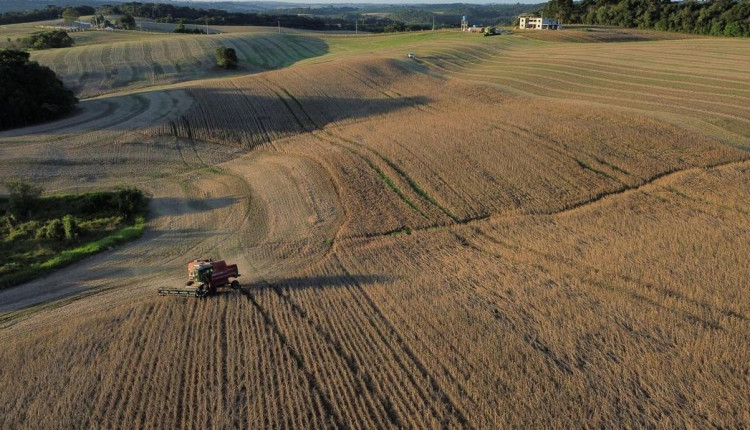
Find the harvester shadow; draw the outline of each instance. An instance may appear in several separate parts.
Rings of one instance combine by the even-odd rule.
[[[394,280],[393,277],[382,275],[323,275],[319,276],[295,277],[276,279],[260,280],[247,283],[241,282],[241,291],[245,293],[259,293],[267,291],[289,291],[309,289],[322,289],[333,288],[352,287],[375,284]],[[219,294],[232,292],[229,290],[220,292]]]

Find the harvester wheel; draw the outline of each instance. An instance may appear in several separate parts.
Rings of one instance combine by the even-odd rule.
[[[230,285],[231,287],[231,288],[235,289],[235,290],[240,288],[240,284],[238,280],[233,280]]]

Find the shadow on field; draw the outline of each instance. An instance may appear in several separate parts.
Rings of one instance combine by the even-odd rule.
[[[431,98],[423,96],[373,98],[373,91],[346,91],[346,96],[296,96],[285,91],[270,95],[254,93],[256,89],[249,85],[247,88],[232,90],[209,88],[188,88],[117,96],[83,102],[79,114],[50,123],[7,131],[0,134],[0,138],[42,133],[61,136],[70,133],[85,133],[93,131],[126,132],[150,128],[154,136],[185,138],[249,148],[293,135],[320,129],[333,122],[360,119],[412,108],[419,108],[432,102]],[[157,109],[160,117],[156,123],[153,118]],[[100,115],[96,113],[107,109],[111,112]],[[66,162],[49,162],[61,164]]]
[[[425,96],[395,97],[386,96],[373,98],[373,91],[364,89],[359,96],[356,91],[341,91],[342,95],[319,96],[295,95],[283,89],[274,95],[258,94],[253,86],[234,90],[207,88],[193,88],[186,90],[196,103],[183,116],[169,121],[171,134],[180,137],[234,144],[244,147],[250,147],[266,143],[274,140],[323,128],[333,122],[366,118],[411,108],[419,108],[432,102],[430,98]]]
[[[189,102],[178,96],[173,98],[179,106],[156,105],[158,112],[149,112],[155,94],[174,93],[173,90],[157,90],[134,94],[108,97],[103,95],[126,89],[132,90],[204,79],[245,76],[288,67],[300,61],[325,55],[330,51],[328,43],[319,37],[296,34],[277,34],[269,27],[267,31],[252,33],[236,33],[210,37],[217,43],[204,43],[206,36],[181,35],[163,39],[161,47],[172,51],[170,55],[157,55],[150,40],[127,41],[127,49],[123,49],[124,40],[111,41],[119,48],[111,53],[97,49],[99,45],[92,45],[90,53],[71,47],[78,55],[76,65],[66,60],[44,64],[53,68],[66,86],[74,91],[81,101],[72,115],[49,122],[3,131],[0,137],[11,137],[43,132],[51,133],[87,132],[106,128],[114,130],[131,130],[154,124],[155,115],[170,117],[176,111],[189,106]],[[235,49],[239,61],[237,69],[227,70],[217,66],[214,49],[219,45]],[[103,51],[108,61],[104,67],[100,57]],[[117,35],[107,34],[110,38]]]
[[[319,289],[373,284],[393,280],[393,278],[385,275],[323,275],[319,276],[295,277],[287,278],[257,281],[248,283],[242,282],[242,290],[249,292],[258,292],[266,290],[288,290]]]

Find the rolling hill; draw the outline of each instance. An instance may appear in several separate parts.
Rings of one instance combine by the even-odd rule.
[[[79,114],[56,122],[0,133],[0,179],[27,178],[51,191],[101,189],[124,183],[144,189],[152,197],[147,231],[142,239],[0,294],[1,428],[137,427],[294,428],[741,427],[750,425],[750,297],[747,292],[750,212],[750,42],[717,38],[649,40],[600,43],[573,29],[558,40],[541,40],[521,34],[485,38],[448,31],[385,35],[275,34],[253,31],[207,36],[163,35],[40,52],[33,59],[50,66],[83,97]],[[184,285],[186,262],[205,255],[239,264],[243,289],[204,300],[158,297],[156,289]],[[220,44],[237,48],[243,68],[226,75],[212,66],[211,52]]]

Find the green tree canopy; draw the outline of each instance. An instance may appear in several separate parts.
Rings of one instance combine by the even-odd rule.
[[[16,127],[59,117],[72,111],[78,101],[71,90],[66,88],[51,69],[29,60],[29,53],[15,50],[0,50],[0,107],[0,129]]]
[[[217,65],[226,69],[236,68],[238,63],[238,59],[235,50],[232,48],[222,47],[217,48],[215,53]]]
[[[69,47],[73,45],[73,39],[63,30],[54,30],[35,34],[34,34],[24,39],[22,42],[25,47],[32,49],[43,49]]]
[[[119,24],[122,28],[131,30],[136,28],[136,24],[135,20],[133,16],[129,14],[125,14],[118,20]]]
[[[750,0],[708,0],[704,1],[688,0],[679,2],[666,0],[582,0],[574,3],[570,0],[550,0],[543,9],[544,16],[559,18],[565,23],[577,23],[629,27],[652,28],[663,30],[700,34],[720,35],[732,37],[750,36]]]
[[[71,7],[67,7],[69,8],[64,9],[62,13],[62,16],[65,23],[70,24],[79,19],[80,15],[80,13],[75,9]]]
[[[34,204],[43,192],[43,187],[19,180],[10,180],[4,183],[9,192],[9,208],[12,213],[20,217],[26,216],[29,210],[31,210]]]

